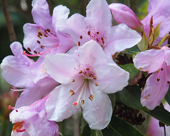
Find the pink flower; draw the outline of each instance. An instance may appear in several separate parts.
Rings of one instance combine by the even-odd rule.
[[[142,105],[152,110],[153,109],[161,103],[161,102],[168,90],[170,81],[170,49],[167,47],[165,46],[160,49],[161,50],[152,49],[142,52],[138,53],[133,60],[134,62],[135,67],[143,71],[147,71],[150,75],[151,74],[147,80],[144,88],[141,95],[141,101]]]
[[[15,123],[11,134],[13,136],[46,136],[59,136],[58,127],[58,126],[55,122],[47,120],[47,114],[45,110],[45,101],[47,100],[48,96],[40,100],[29,106],[25,106],[17,109],[15,108],[10,114],[10,121],[13,123]]]
[[[55,29],[55,23],[60,20],[66,20],[69,14],[69,9],[64,6],[60,5],[54,8],[52,17],[50,16],[48,4],[46,1],[47,0],[33,0],[32,3],[32,7],[33,7],[32,11],[33,19],[36,24],[32,24],[28,23],[24,25],[23,30],[24,28],[24,33],[25,35],[23,43],[24,43],[24,47],[28,50],[27,51],[35,55],[30,55],[33,56],[38,56],[49,53],[64,52],[65,52],[73,46],[74,44],[71,37],[67,34],[62,33]]]
[[[106,1],[107,0],[91,0],[87,6],[86,9],[86,17],[83,16],[79,14],[75,14],[68,18],[66,23],[62,21],[63,22],[60,21],[56,23],[56,27],[61,31],[70,35],[71,35],[75,43],[79,46],[80,46],[87,42],[91,40],[93,40],[100,44],[103,49],[107,55],[107,56],[111,57],[114,53],[122,51],[127,48],[129,48],[140,42],[141,38],[141,36],[135,31],[131,29],[124,24],[121,24],[116,26],[112,26],[112,15],[111,15],[109,7]]]
[[[44,63],[44,59],[43,57],[39,57],[39,59],[35,62],[23,54],[23,52],[22,45],[18,42],[13,42],[10,46],[14,56],[11,55],[4,58],[1,64],[2,75],[5,80],[10,84],[21,89],[12,89],[10,90],[17,91],[23,91],[19,98],[17,100],[16,104],[16,108],[23,106],[29,105],[45,96],[51,92],[58,84],[57,82],[48,76],[43,67]]]
[[[127,25],[129,27],[138,31],[138,32],[142,32],[143,31],[143,27],[144,27],[140,20],[137,17],[133,11],[127,6],[123,4],[115,3],[113,3],[109,5],[109,7],[113,15],[115,20],[119,23],[123,23]]]
[[[46,102],[46,107],[48,119],[57,121],[61,121],[69,117],[78,111],[79,111],[82,106],[83,112],[83,117],[88,123],[92,129],[102,129],[106,127],[110,121],[112,113],[112,107],[110,99],[106,93],[114,93],[123,89],[128,83],[129,73],[125,71],[113,63],[108,63],[106,56],[100,45],[93,41],[89,41],[83,45],[71,55],[65,54],[47,55],[45,58],[45,69],[48,74],[54,79],[62,85],[57,87],[51,92],[49,97]]]

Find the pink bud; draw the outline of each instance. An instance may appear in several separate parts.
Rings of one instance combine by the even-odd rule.
[[[115,3],[111,4],[109,6],[112,13],[115,19],[118,23],[123,23],[130,27],[131,28],[137,30],[138,32],[142,32],[143,30],[143,25],[132,10],[127,6],[123,4]]]

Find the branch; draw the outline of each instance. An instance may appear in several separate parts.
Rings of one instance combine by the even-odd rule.
[[[8,4],[7,4],[6,0],[1,0],[2,5],[3,9],[3,10],[7,24],[8,31],[10,39],[10,42],[12,42],[16,40],[16,38],[13,26],[10,16],[8,8]]]

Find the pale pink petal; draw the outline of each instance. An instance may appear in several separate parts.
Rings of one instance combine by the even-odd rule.
[[[66,84],[72,81],[72,80],[77,72],[75,69],[79,64],[79,62],[71,56],[67,54],[59,54],[59,53],[55,55],[50,54],[52,55],[47,55],[45,58],[45,63],[44,67],[47,73],[54,79],[58,82],[61,83]]]
[[[108,63],[109,64],[104,64],[98,65],[95,67],[97,79],[96,82],[100,83],[99,84],[99,86],[100,90],[106,93],[114,93],[118,91],[121,91],[124,87],[128,85],[129,73],[117,66],[116,64]]]
[[[160,50],[150,49],[151,50],[146,50],[148,51],[138,53],[133,60],[134,62],[135,67],[143,71],[146,71],[150,73],[154,72],[158,70],[159,70],[162,65],[164,61],[164,50]]]
[[[124,24],[120,24],[120,25],[115,26],[109,29],[109,35],[108,33],[109,37],[107,39],[107,46],[105,46],[104,51],[108,52],[112,55],[117,52],[123,51],[124,49],[134,47],[132,46],[136,45],[139,41],[140,43],[141,37],[136,31],[131,29]]]
[[[92,40],[87,42],[83,45],[84,46],[79,47],[79,49],[75,51],[75,53],[73,55],[75,58],[79,60],[80,63],[81,61],[81,64],[88,64],[90,66],[94,66],[100,64],[106,63],[107,61],[107,60],[106,56],[101,46],[96,42]]]
[[[58,84],[57,82],[52,79],[48,77],[45,78],[37,82],[34,86],[27,88],[22,92],[20,96],[17,100],[15,106],[15,108],[19,108],[23,106],[27,106],[30,105],[36,101],[37,101],[49,94]]]
[[[118,23],[123,23],[127,25],[127,26],[140,32],[144,31],[143,30],[143,25],[132,10],[127,6],[123,4],[117,3],[112,3],[114,4],[110,4],[109,6],[112,13],[115,19]]]
[[[164,98],[166,93],[167,93],[169,86],[169,85],[166,80],[165,74],[163,73],[159,75],[159,79],[161,80],[157,81],[158,75],[158,73],[154,73],[147,79],[144,90],[142,92],[141,97],[141,101],[142,105],[147,107],[148,109],[152,110],[161,103],[162,99]]]
[[[33,6],[32,13],[33,19],[35,23],[45,28],[47,28],[45,27],[52,23],[52,20],[49,12],[49,8],[48,4],[46,0],[33,0],[32,3],[32,8]]]
[[[96,90],[96,86],[91,86],[94,94],[94,100],[91,101],[89,98],[85,99],[85,101],[83,105],[82,104],[83,112],[83,116],[85,120],[86,120],[89,125],[89,126],[91,129],[95,129],[100,130],[105,128],[109,123],[111,119],[112,113],[112,107],[110,99],[107,94],[104,93],[99,90]],[[88,93],[87,90],[86,93]]]
[[[79,94],[79,92],[77,92],[83,84],[83,79],[78,78],[80,79],[75,79],[75,82],[70,83],[65,85],[61,85],[57,87],[51,92],[49,97],[46,102],[47,119],[48,118],[50,120],[57,121],[55,122],[61,121],[67,118],[68,118],[74,114],[78,111],[80,110],[80,105],[74,106],[73,103],[77,101]],[[74,92],[74,94],[72,95],[70,94],[70,90],[73,90]]]
[[[170,66],[170,49],[168,48],[164,50],[165,52],[165,61],[168,66]]]
[[[104,31],[106,27],[111,27],[112,23],[112,18],[109,7],[106,0],[91,0],[87,6],[86,11],[86,18],[91,25],[95,27],[98,31]]]

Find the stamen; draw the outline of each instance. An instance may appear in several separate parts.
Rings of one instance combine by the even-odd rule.
[[[84,104],[84,100],[81,100],[81,104],[83,105]]]
[[[101,36],[102,43],[105,44],[104,38],[102,37]]]
[[[73,103],[74,106],[77,106],[78,105],[78,101],[79,102],[83,92],[87,82],[85,81],[84,81],[82,89],[76,102]]]
[[[90,94],[89,98],[92,102],[94,99],[94,95]]]
[[[80,39],[84,38],[82,37],[84,36],[80,36]]]
[[[27,50],[30,52],[31,52],[31,50],[28,46]]]
[[[94,84],[97,86],[100,84],[98,83]]]
[[[80,70],[79,73],[80,75],[82,72],[82,70]]]
[[[8,109],[13,110],[14,110],[14,107],[10,107],[12,106],[10,105],[9,104]]]
[[[41,43],[38,39],[37,42],[39,45]]]
[[[96,33],[99,34],[99,32]]]
[[[143,98],[147,100],[150,95],[150,94],[147,95]]]
[[[70,94],[71,96],[75,94],[76,93],[72,90],[70,90]]]
[[[140,70],[142,71],[142,68],[140,66],[139,69]]]
[[[90,68],[86,68],[87,72],[89,69]]]
[[[72,82],[75,82],[75,79],[72,79]]]
[[[90,31],[88,31],[87,34],[90,35]]]
[[[80,42],[78,42],[78,46],[80,46]]]
[[[93,79],[97,79],[96,75],[95,77],[94,75]]]

